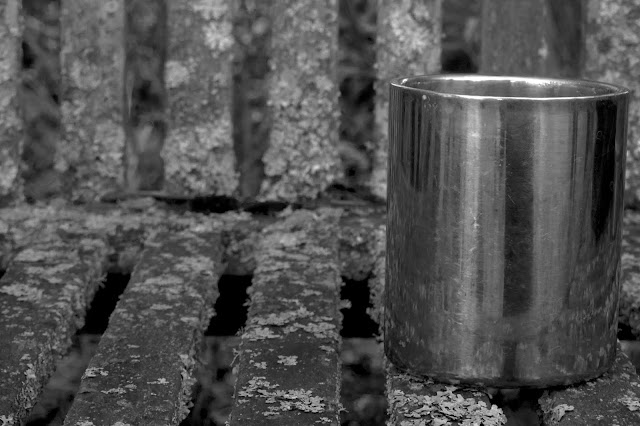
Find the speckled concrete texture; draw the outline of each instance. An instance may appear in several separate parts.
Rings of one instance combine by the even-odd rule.
[[[3,425],[19,425],[35,402],[38,395],[54,369],[57,361],[64,355],[71,344],[72,335],[83,325],[85,312],[102,280],[107,253],[105,241],[102,237],[86,236],[44,239],[17,252],[0,282],[0,340],[5,348],[0,351],[0,419]]]
[[[387,182],[388,132],[388,119],[389,97],[388,80],[392,78],[411,75],[419,75],[437,72],[440,70],[442,0],[421,0],[417,1],[407,0],[396,1],[390,0],[378,0],[378,27],[376,43],[376,61],[375,136],[373,169],[370,184],[371,191],[379,197],[386,198]]]
[[[169,43],[168,60],[165,67],[165,77],[169,98],[169,133],[162,152],[166,177],[165,188],[168,193],[176,194],[223,195],[234,195],[238,185],[238,176],[233,145],[231,115],[232,100],[231,95],[231,69],[234,46],[232,27],[235,2],[231,0],[200,1],[182,0],[169,1]]]
[[[0,3],[0,201],[11,196],[16,196],[19,189],[19,173],[22,138],[22,123],[19,116],[18,97],[21,63],[20,45],[22,33],[21,4],[20,0],[7,0]]]
[[[624,86],[632,90],[629,108],[629,122],[627,146],[626,182],[625,204],[640,206],[640,83],[640,60],[638,60],[638,46],[640,42],[640,4],[633,0],[590,0],[585,2],[586,12],[586,23],[584,27],[586,42],[583,74],[586,78],[603,81]]]
[[[301,210],[292,213],[282,221],[265,229],[256,255],[256,267],[251,293],[251,302],[247,324],[242,337],[234,404],[229,425],[270,425],[339,424],[339,400],[341,377],[338,353],[340,323],[339,304],[341,280],[338,265],[338,244],[335,238],[340,212],[336,210],[312,211]]]
[[[305,3],[294,0],[278,0],[271,5],[272,37],[270,50],[269,113],[272,123],[268,146],[263,158],[265,177],[262,183],[258,198],[273,200],[298,200],[304,198],[314,198],[336,180],[341,172],[338,148],[339,90],[336,73],[338,41],[337,0],[321,0]]]
[[[101,340],[99,348],[84,374],[79,392],[70,411],[65,420],[65,424],[74,426],[128,424],[176,425],[188,415],[192,387],[195,382],[193,375],[196,351],[202,335],[213,313],[213,305],[217,296],[217,281],[222,271],[221,257],[222,248],[218,234],[189,229],[175,233],[162,233],[147,242],[139,263],[135,267],[131,280],[110,319],[108,328]]]
[[[124,55],[124,11],[123,2],[116,0],[61,0],[61,13],[62,45],[61,52],[62,71],[61,118],[63,132],[56,151],[54,169],[64,176],[69,185],[67,189],[74,200],[91,201],[121,186],[123,182],[123,160],[125,145],[122,110]]]
[[[640,425],[640,379],[628,358],[618,346],[618,354],[614,365],[611,370],[599,378],[585,383],[567,388],[556,389],[546,392],[540,399],[540,406],[543,413],[545,426],[611,425],[624,426]]]

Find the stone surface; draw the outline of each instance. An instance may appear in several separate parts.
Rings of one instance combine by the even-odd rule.
[[[19,173],[22,138],[22,123],[19,116],[18,97],[21,63],[21,40],[22,34],[21,1],[17,0],[8,0],[0,2],[0,206],[5,199],[16,196],[19,188]]]
[[[183,195],[232,195],[237,191],[238,181],[232,134],[231,109],[232,105],[231,90],[232,76],[231,71],[234,43],[232,28],[235,0],[198,1],[184,0],[172,0],[168,3],[169,41],[168,58],[165,68],[165,78],[169,99],[169,132],[162,153],[165,165],[165,188],[168,193]]]
[[[404,0],[400,1],[388,0],[379,0],[378,5],[378,28],[376,42],[376,61],[375,136],[374,157],[370,186],[373,193],[379,197],[386,198],[387,183],[388,119],[389,97],[388,80],[396,77],[434,73],[440,71],[442,0]]]
[[[633,0],[590,0],[586,2],[586,21],[585,25],[586,49],[584,55],[583,77],[623,85],[632,91],[629,108],[629,122],[627,146],[626,181],[625,204],[638,206],[640,201],[640,79],[640,62],[638,58],[638,46],[640,42],[640,4]]]
[[[5,348],[0,353],[0,420],[4,426],[19,425],[35,402],[38,395],[54,369],[57,361],[64,355],[71,344],[72,335],[83,325],[85,312],[102,280],[107,253],[105,241],[100,237],[84,236],[52,236],[48,239],[43,238],[18,252],[0,281],[0,340]]]
[[[109,255],[108,271],[130,273],[139,258],[145,239],[164,230],[181,230],[199,224],[210,228],[217,227],[222,230],[225,252],[226,273],[230,275],[252,275],[256,267],[255,256],[261,230],[279,219],[267,216],[252,216],[246,213],[231,212],[222,214],[203,215],[192,213],[177,214],[154,204],[141,211],[125,206],[103,206],[94,210],[68,206],[57,208],[52,207],[40,208],[25,206],[0,210],[0,269],[4,269],[17,251],[43,235],[55,234],[58,230],[80,227],[107,235]],[[371,274],[373,263],[370,252],[374,237],[378,235],[384,220],[384,214],[373,209],[365,209],[360,215],[346,215],[341,218],[338,236],[341,275],[348,279],[363,280]]]
[[[405,426],[446,425],[452,424],[461,425],[473,425],[496,426],[505,425],[507,420],[502,410],[490,402],[488,392],[480,389],[464,388],[436,383],[431,380],[408,375],[398,370],[387,361],[387,397],[389,401],[389,419],[388,424]]]
[[[61,55],[62,67],[61,118],[63,130],[56,152],[54,169],[63,175],[68,185],[66,195],[75,200],[89,201],[94,200],[122,185],[123,177],[123,160],[125,145],[122,104],[124,55],[124,2],[117,0],[61,0],[61,17],[62,39]]]
[[[301,210],[292,213],[280,222],[265,229],[256,254],[256,269],[254,274],[248,320],[242,338],[233,410],[230,417],[229,425],[268,425],[339,424],[340,367],[338,354],[340,325],[339,304],[341,280],[338,268],[338,244],[334,236],[338,230],[339,210],[321,210],[316,212]]]
[[[304,198],[314,198],[336,180],[341,172],[338,149],[339,91],[337,77],[338,35],[337,0],[319,0],[311,3],[292,0],[278,0],[271,3],[272,38],[270,50],[269,103],[269,114],[272,124],[267,150],[263,156],[264,176],[258,199],[295,201]]]
[[[65,425],[87,426],[123,424],[176,425],[188,415],[194,377],[195,355],[203,333],[213,313],[213,305],[217,296],[217,281],[222,271],[222,247],[217,233],[201,232],[196,228],[175,232],[161,233],[146,242],[145,249],[128,285],[110,318],[109,326],[102,338],[98,350],[84,374],[79,392],[65,421]]]
[[[628,358],[618,346],[618,354],[613,368],[598,379],[567,388],[553,390],[546,392],[539,400],[544,419],[545,426],[604,425],[630,426],[640,424],[640,380]]]

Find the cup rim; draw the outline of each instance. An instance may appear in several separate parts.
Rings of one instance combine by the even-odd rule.
[[[398,89],[425,95],[447,98],[482,100],[515,101],[556,101],[579,100],[597,100],[628,95],[631,91],[627,88],[619,85],[592,80],[582,79],[557,78],[499,75],[466,74],[428,74],[424,75],[405,76],[393,78],[389,81],[389,85]],[[590,95],[562,96],[509,96],[487,95],[477,95],[449,92],[423,88],[407,85],[411,82],[419,82],[438,81],[441,80],[449,80],[474,82],[493,81],[534,83],[538,85],[568,85],[589,87],[607,92]]]

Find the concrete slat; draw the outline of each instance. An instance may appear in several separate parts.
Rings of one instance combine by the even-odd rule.
[[[341,281],[338,268],[337,211],[331,210],[318,212],[296,211],[282,221],[266,228],[256,256],[256,268],[251,293],[251,302],[247,326],[243,333],[233,409],[229,425],[273,425],[338,424],[339,398],[341,377],[338,353],[340,323],[339,302]]]
[[[192,388],[195,381],[192,376],[195,363],[194,357],[203,332],[213,314],[213,304],[217,296],[217,281],[222,270],[221,256],[222,252],[219,235],[213,232],[198,233],[186,230],[180,232],[159,234],[148,242],[140,260],[133,272],[130,282],[111,317],[108,328],[103,336],[96,354],[92,359],[83,377],[79,392],[65,421],[65,425],[88,426],[123,424],[154,425],[176,425],[188,415]]]
[[[36,401],[37,396],[54,369],[57,361],[64,355],[71,344],[71,338],[83,324],[85,313],[102,279],[107,255],[106,243],[100,238],[85,237],[71,240],[54,239],[34,244],[23,250],[14,258],[0,282],[0,340],[4,348],[0,351],[0,419],[3,425],[19,424]]]

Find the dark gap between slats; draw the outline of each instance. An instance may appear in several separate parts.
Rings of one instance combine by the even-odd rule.
[[[31,411],[25,424],[27,426],[61,426],[79,388],[82,376],[96,350],[101,337],[108,325],[109,318],[115,307],[120,296],[125,289],[130,279],[130,275],[114,273],[108,273],[104,283],[97,291],[86,314],[84,327],[77,332],[72,340],[72,345],[69,351],[58,363],[56,369],[38,398],[37,402]]]
[[[6,271],[4,269],[0,269],[0,279],[2,278]]]
[[[343,285],[341,289],[342,304],[348,306],[341,309],[342,317],[342,326],[341,333],[343,340],[341,353],[342,375],[341,402],[346,409],[341,414],[341,425],[385,425],[386,421],[387,401],[385,397],[385,377],[383,365],[382,347],[377,337],[379,333],[378,324],[367,314],[367,309],[371,307],[368,280],[351,280],[343,277]]]
[[[542,413],[538,402],[545,389],[502,389],[492,398],[491,403],[496,405],[502,409],[507,419],[506,426],[516,426],[543,425],[542,419],[538,413]]]
[[[368,280],[357,281],[348,279],[343,276],[343,285],[341,289],[341,298],[346,306],[341,309],[342,317],[343,315],[341,334],[342,338],[370,338],[379,335],[378,324],[367,314],[367,309],[372,307],[370,300]]]
[[[205,426],[224,425],[231,411],[232,406],[235,377],[232,371],[232,362],[235,356],[234,351],[239,346],[240,340],[239,334],[245,325],[247,318],[249,296],[247,291],[252,281],[252,276],[245,276],[223,275],[218,282],[219,295],[214,306],[215,315],[211,319],[198,352],[198,358],[199,362],[194,373],[197,380],[192,391],[193,398],[190,412],[186,419],[181,422],[179,426]]]
[[[252,276],[244,276],[222,275],[218,283],[219,295],[214,306],[215,315],[213,316],[205,333],[205,336],[234,336],[243,328],[247,320],[248,304],[249,299],[247,291],[252,282]]]

